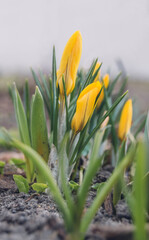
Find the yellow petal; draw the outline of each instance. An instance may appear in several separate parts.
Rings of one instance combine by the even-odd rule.
[[[109,84],[109,74],[105,74],[103,78],[103,81],[105,88],[108,88]]]
[[[80,131],[84,128],[88,121],[90,117],[91,117],[94,110],[95,104],[96,99],[99,93],[101,88],[101,85],[98,80],[97,82],[91,84],[86,87],[80,94],[77,101],[76,113],[75,113],[71,123],[71,127],[76,133]]]
[[[118,135],[121,140],[125,140],[124,139],[127,135],[130,130],[132,122],[132,111],[133,113],[132,105],[132,101],[130,98],[125,104],[122,110],[122,111],[119,124]]]
[[[99,62],[97,62],[94,70],[93,74],[93,76],[99,67],[100,67],[101,63]],[[98,81],[100,78],[100,70],[99,70],[97,75],[94,80],[94,82]]]
[[[64,91],[63,87],[62,76],[64,76],[64,78],[66,89],[66,94],[69,95],[73,90],[75,86],[76,76],[80,60],[82,51],[82,37],[80,31],[76,31],[71,37],[68,41],[65,47],[61,60],[59,69],[57,72],[57,87],[59,83],[60,93],[62,95],[64,95]]]
[[[99,97],[97,103],[97,107],[98,109],[103,101],[104,97],[104,90],[102,89]]]
[[[104,84],[104,87],[107,88],[108,88],[109,84],[109,74],[105,74],[102,81],[102,84]],[[104,97],[104,89],[102,89],[101,93],[98,99],[97,106],[98,109],[103,101]]]

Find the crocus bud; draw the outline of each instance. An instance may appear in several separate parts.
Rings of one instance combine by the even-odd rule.
[[[102,80],[102,86],[104,83],[104,87],[107,88],[108,88],[109,84],[109,74],[105,74]],[[101,93],[98,99],[97,106],[97,108],[99,108],[104,98],[104,89],[102,89]]]
[[[109,74],[105,74],[103,78],[103,83],[106,89],[107,87],[108,89],[109,83]]]
[[[85,88],[80,94],[77,100],[76,109],[76,111],[74,115],[71,123],[71,127],[74,132],[77,133],[79,132],[84,128],[88,121],[91,117],[95,107],[96,99],[101,89],[101,85],[99,81],[92,83]]]
[[[65,47],[61,60],[59,69],[57,72],[57,86],[59,85],[60,90],[60,94],[64,96],[64,91],[62,77],[63,76],[64,78],[66,90],[66,94],[69,95],[73,90],[75,86],[76,76],[80,60],[82,51],[82,37],[80,31],[76,31],[71,37],[68,41]]]
[[[101,63],[99,62],[97,62],[95,67],[94,69],[93,76],[99,67],[100,67]],[[100,78],[100,70],[99,70],[97,75],[94,80],[94,82],[98,81]]]
[[[132,111],[133,113],[132,104],[132,100],[130,99],[128,100],[127,100],[122,110],[122,111],[119,124],[118,135],[121,140],[124,140],[127,135],[129,132],[131,127],[132,121]]]

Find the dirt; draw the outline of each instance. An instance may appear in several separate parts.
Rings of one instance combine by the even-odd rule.
[[[15,184],[13,180],[13,174],[23,174],[23,172],[15,168],[11,168],[8,162],[9,157],[12,156],[20,157],[20,154],[16,152],[6,152],[0,154],[0,160],[4,159],[6,163],[5,168],[4,175],[0,177],[0,240],[36,240],[34,239],[42,240],[61,240],[66,239],[66,233],[64,225],[60,214],[51,196],[44,193],[42,194],[38,194],[31,190],[28,194],[23,193],[19,193]],[[119,229],[124,229],[124,230],[117,239],[121,239],[121,236],[124,235],[128,236],[124,227],[127,226],[131,226],[132,221],[127,205],[123,199],[118,202],[116,209],[116,215],[111,206],[111,196],[110,194],[102,206],[98,211],[95,217],[85,238],[89,240],[97,239],[101,240],[116,239],[115,234],[113,239],[110,231],[117,230],[112,234],[118,233]],[[111,174],[112,169],[110,166],[106,166],[98,172],[95,179],[93,183],[106,181]],[[96,194],[96,190],[90,190],[88,198],[86,205],[86,208],[90,206]],[[132,235],[132,229],[127,232]]]

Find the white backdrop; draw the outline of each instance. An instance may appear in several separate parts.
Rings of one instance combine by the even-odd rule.
[[[75,30],[81,30],[83,41],[83,49],[80,67],[87,68],[95,57],[99,57],[99,60],[103,62],[103,72],[110,68],[113,74],[118,71],[116,61],[121,59],[126,69],[128,74],[132,77],[149,80],[149,0],[62,0],[0,0],[0,73],[7,74],[7,73],[22,72],[28,74],[31,66],[35,68],[51,69],[51,63],[52,47],[55,43],[56,49],[57,61],[59,65],[61,55],[64,47],[68,39]]]

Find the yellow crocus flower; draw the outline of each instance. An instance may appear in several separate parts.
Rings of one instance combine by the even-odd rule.
[[[72,120],[71,125],[72,130],[76,133],[80,132],[85,126],[87,123],[90,117],[91,117],[95,107],[95,102],[98,95],[101,89],[101,85],[99,81],[98,81],[88,85],[80,94],[77,100],[76,109],[76,111],[74,115]]]
[[[132,104],[132,100],[130,99],[128,100],[127,100],[122,110],[122,111],[119,124],[118,135],[121,140],[124,140],[127,135],[129,132],[131,127],[132,121],[132,111],[133,113]]]
[[[93,76],[99,67],[100,67],[101,63],[99,62],[97,62],[95,67],[94,69]],[[100,70],[99,70],[97,75],[94,80],[94,82],[98,81],[100,78]]]
[[[107,88],[108,88],[109,84],[109,74],[105,74],[102,81],[102,87],[104,83],[104,87]],[[97,108],[99,108],[104,98],[104,89],[102,89],[101,93],[98,99],[97,106]]]
[[[63,87],[62,76],[64,76],[64,78],[66,89],[66,94],[69,95],[73,90],[75,86],[76,76],[80,60],[82,51],[82,37],[80,31],[76,31],[70,38],[67,43],[64,50],[61,60],[59,69],[57,72],[57,86],[59,85],[61,95],[64,95],[64,91]]]

